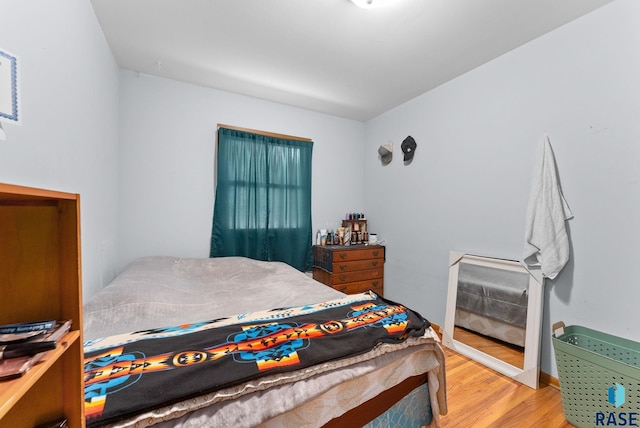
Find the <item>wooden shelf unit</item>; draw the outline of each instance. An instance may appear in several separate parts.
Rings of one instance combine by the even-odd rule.
[[[80,235],[80,195],[0,183],[0,297],[0,325],[49,319],[72,319],[71,331],[60,341],[57,349],[47,352],[44,358],[20,378],[0,382],[0,427],[29,428],[65,417],[70,428],[84,427],[82,319]]]
[[[350,229],[351,233],[351,245],[355,245],[364,244],[368,242],[368,236],[367,221],[364,217],[359,219],[352,219],[342,220],[342,227]]]

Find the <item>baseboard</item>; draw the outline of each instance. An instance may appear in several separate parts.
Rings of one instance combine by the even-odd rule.
[[[560,388],[559,380],[551,375],[541,371],[539,377],[539,383],[547,385],[553,387],[559,390]],[[442,334],[442,328],[437,324],[431,323],[432,328],[441,336]]]
[[[555,388],[559,390],[560,390],[560,388],[559,379],[555,378],[548,374],[541,371],[540,374],[539,378],[539,382]]]

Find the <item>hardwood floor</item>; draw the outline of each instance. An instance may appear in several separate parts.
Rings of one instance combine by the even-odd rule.
[[[521,369],[524,367],[524,348],[520,347],[468,330],[455,326],[454,329],[454,339],[458,341],[466,344],[485,353]]]
[[[534,390],[444,347],[446,358],[447,392],[448,396],[448,414],[441,417],[441,427],[446,428],[558,428],[573,427],[564,417],[560,393],[557,388],[542,383],[539,390]]]

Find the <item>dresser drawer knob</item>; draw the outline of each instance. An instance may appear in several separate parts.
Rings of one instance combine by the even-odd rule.
[[[373,287],[377,287],[379,284],[379,282],[377,281],[372,281],[372,285]]]
[[[372,266],[377,266],[378,265],[378,261],[372,261]]]
[[[345,253],[341,253],[340,252],[339,257],[344,260],[345,258],[346,260],[347,254]]]
[[[346,275],[339,275],[339,280],[343,282],[346,281],[347,278]]]
[[[372,254],[377,257],[379,253],[379,251],[375,250]]]
[[[340,264],[339,267],[340,270],[345,270],[349,267],[348,266],[344,264]]]

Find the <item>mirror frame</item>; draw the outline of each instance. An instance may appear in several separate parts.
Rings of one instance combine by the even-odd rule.
[[[453,350],[534,389],[539,389],[540,353],[543,301],[543,284],[522,263],[510,260],[478,256],[455,252],[450,252],[449,267],[449,277],[444,331],[442,333],[443,344]],[[499,269],[522,272],[529,275],[529,283],[523,369],[519,368],[454,339],[453,337],[457,295],[458,275],[460,262]]]

